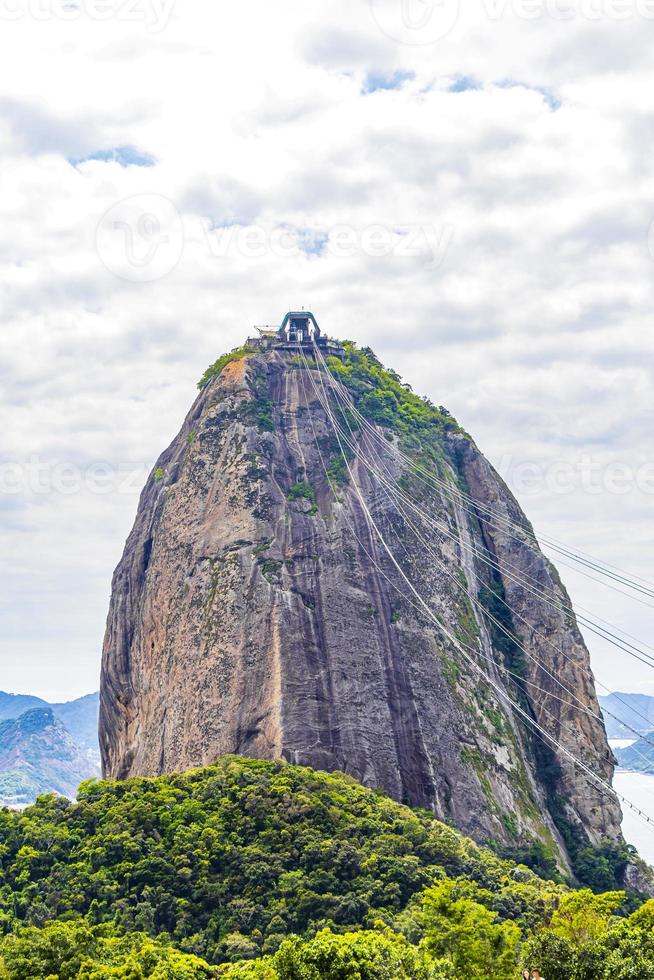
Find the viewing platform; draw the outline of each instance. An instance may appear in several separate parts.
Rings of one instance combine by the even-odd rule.
[[[324,356],[331,356],[342,357],[346,351],[339,342],[323,334],[314,315],[309,311],[292,311],[287,313],[279,327],[271,326],[255,327],[259,336],[248,339],[248,344],[259,349],[266,350],[272,349],[296,352],[299,346],[305,354],[312,355],[314,343]]]

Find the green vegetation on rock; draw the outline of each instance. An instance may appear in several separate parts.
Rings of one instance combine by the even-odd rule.
[[[358,410],[369,420],[396,432],[401,435],[419,434],[435,428],[441,432],[447,428],[460,431],[456,422],[445,408],[436,407],[426,398],[417,396],[395,371],[385,368],[370,348],[358,349],[354,342],[344,341],[345,353],[342,359],[333,357],[327,359],[329,369],[345,386],[353,396]]]
[[[315,492],[311,485],[305,481],[299,481],[290,488],[287,494],[287,498],[291,501],[301,499],[305,499],[315,504],[316,498]]]
[[[248,355],[255,353],[254,348],[246,344],[240,348],[227,354],[222,355],[211,365],[206,370],[198,383],[198,388],[202,389],[208,385],[210,381],[219,376],[226,365],[236,360],[239,360]]]
[[[532,742],[541,780],[548,792],[547,801],[550,814],[565,842],[575,876],[580,883],[599,891],[618,887],[628,862],[633,856],[633,850],[627,846],[606,841],[599,845],[593,845],[581,826],[570,821],[566,807],[557,790],[560,774],[560,768],[549,745],[527,733]],[[487,625],[495,650],[501,653],[506,667],[510,670],[516,689],[515,696],[526,710],[530,710],[526,692],[526,665],[524,653],[517,641],[515,628],[510,610],[506,604],[504,589],[497,575],[491,583],[480,590],[478,598],[487,615]],[[545,870],[540,849],[535,849],[531,856],[522,850],[522,860],[541,873]]]
[[[316,494],[314,489],[307,481],[303,480],[298,482],[291,487],[287,494],[287,499],[291,501],[306,500],[310,505],[310,509],[306,512],[311,516],[315,515],[318,511],[316,500]]]
[[[241,404],[240,416],[245,424],[254,425],[262,432],[274,432],[273,404],[268,394],[266,373],[257,372],[251,384],[252,397]]]

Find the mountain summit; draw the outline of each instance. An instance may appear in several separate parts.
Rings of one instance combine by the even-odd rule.
[[[448,412],[415,395],[368,350],[291,333],[260,330],[260,339],[219,359],[204,375],[199,395],[173,444],[160,457],[142,494],[136,521],[115,574],[103,655],[100,732],[104,771],[110,777],[157,774],[205,765],[228,753],[344,771],[401,801],[429,809],[478,840],[493,840],[506,849],[543,849],[562,866],[573,867],[585,849],[621,842],[619,803],[584,772],[584,764],[609,783],[614,765],[598,706],[586,648],[558,576],[535,542],[531,527],[503,481]]]

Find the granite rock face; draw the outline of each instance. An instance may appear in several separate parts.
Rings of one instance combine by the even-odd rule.
[[[481,668],[546,731],[610,782],[614,765],[599,712],[586,649],[556,572],[531,540],[530,527],[510,492],[467,435],[454,425],[442,432],[439,475],[463,488],[479,504],[480,512],[416,479],[410,467],[387,454],[382,464],[388,479],[408,493],[433,520],[412,533],[394,499],[355,456],[337,484],[326,475],[334,452],[334,429],[318,398],[316,372],[273,350],[231,362],[202,390],[174,442],[161,456],[143,492],[135,524],[115,574],[103,656],[100,733],[104,772],[108,777],[148,776],[205,765],[227,752],[345,772],[401,801],[426,807],[480,841],[492,839],[511,847],[534,838],[545,842],[562,866],[569,860],[560,830],[565,826],[596,844],[604,837],[620,840],[620,806],[591,784],[560,749],[538,738],[434,623],[408,588],[404,575]],[[506,623],[527,652],[524,656],[466,597],[462,587],[476,597],[504,596],[514,615]],[[487,506],[523,529],[509,533],[479,517]],[[561,703],[558,676],[588,710]],[[371,526],[361,496],[399,564],[398,569]],[[360,430],[353,437],[368,451],[365,437]],[[527,575],[538,590],[519,581]]]

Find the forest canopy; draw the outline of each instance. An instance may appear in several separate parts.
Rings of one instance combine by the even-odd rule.
[[[480,847],[425,812],[411,810],[341,774],[325,774],[301,767],[228,757],[205,769],[148,779],[82,784],[77,804],[48,795],[23,812],[0,811],[0,922],[4,935],[0,947],[0,977],[16,980],[58,977],[67,980],[234,977],[303,978],[380,977],[461,978],[476,974],[511,980],[526,956],[549,980],[654,977],[654,901],[641,905],[623,892],[574,891]]]

